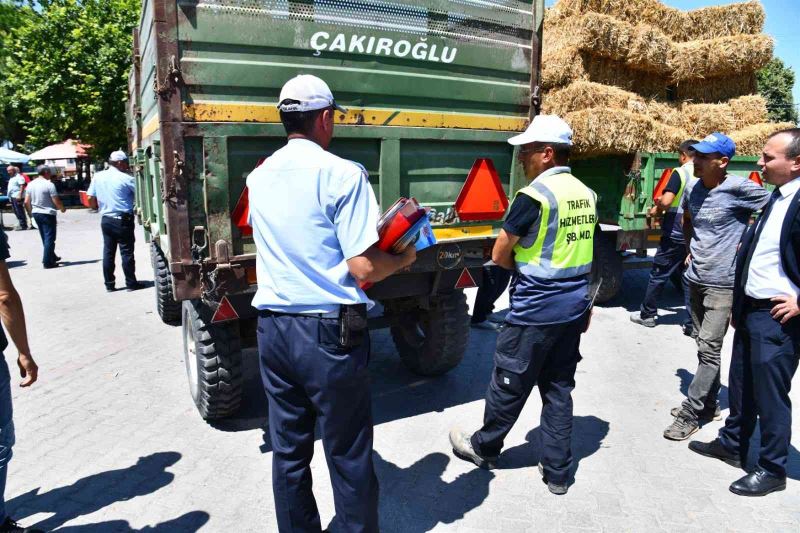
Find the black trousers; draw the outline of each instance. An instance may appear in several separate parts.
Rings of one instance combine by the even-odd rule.
[[[18,220],[19,227],[23,229],[27,229],[28,224],[24,206],[24,202],[21,201],[14,198],[9,198],[13,211]]]
[[[792,380],[798,365],[798,349],[800,345],[800,325],[797,318],[784,325],[773,319],[769,309],[747,308],[735,333],[729,376],[729,396],[730,412],[720,433],[721,442],[729,451],[738,452],[743,460],[747,459],[750,439],[754,432],[757,420],[760,421],[761,447],[759,454],[758,465],[765,470],[779,477],[785,477],[791,436],[791,402],[789,395]]]
[[[103,270],[105,285],[110,288],[115,287],[115,259],[117,247],[119,247],[123,271],[127,287],[131,287],[137,284],[134,255],[135,241],[135,226],[134,219],[131,214],[120,219],[108,216],[102,216],[101,227],[104,241],[103,260]]]
[[[644,298],[640,308],[641,318],[657,317],[657,302],[661,295],[667,282],[671,280],[676,287],[682,291],[685,308],[684,325],[691,325],[688,283],[683,279],[684,265],[687,254],[685,244],[672,241],[669,237],[662,236],[659,247],[653,260],[653,264]]]
[[[550,482],[566,484],[572,466],[571,437],[573,421],[573,405],[571,393],[575,385],[574,376],[580,357],[579,350],[580,338],[586,324],[586,316],[572,322],[543,326],[520,326],[506,323],[498,336],[493,374],[486,395],[483,427],[471,437],[473,448],[484,456],[499,456],[505,438],[517,420],[534,386],[538,385],[543,404],[540,421],[542,440],[541,463]]]
[[[321,532],[321,525],[317,507],[312,491],[312,477],[310,465],[314,450],[315,424],[319,428],[334,494],[336,516],[329,526],[331,532],[378,532],[378,484],[372,459],[373,431],[369,377],[367,366],[370,350],[368,333],[362,345],[349,350],[341,349],[338,343],[338,320],[286,315],[270,315],[262,312],[258,320],[257,333],[262,380],[268,397],[269,430],[273,453],[272,482],[279,532]]]
[[[472,323],[479,323],[485,321],[488,315],[493,312],[495,301],[501,296],[508,286],[512,272],[501,267],[497,266],[485,266],[482,272],[482,282],[478,290],[473,308],[473,312],[471,320]]]

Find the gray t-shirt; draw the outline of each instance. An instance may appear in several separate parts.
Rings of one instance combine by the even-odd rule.
[[[39,177],[30,182],[26,190],[26,196],[29,196],[31,200],[32,213],[38,213],[54,215],[58,212],[52,198],[58,196],[55,185],[49,180]]]
[[[687,280],[704,286],[733,289],[737,248],[752,213],[762,207],[768,202],[770,194],[767,190],[748,179],[728,173],[723,183],[713,189],[706,188],[700,179],[694,177],[686,187],[682,201],[683,210],[690,213],[693,230],[690,246],[692,260],[685,274]]]

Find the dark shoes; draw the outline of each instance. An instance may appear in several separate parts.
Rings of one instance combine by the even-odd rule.
[[[471,462],[481,468],[489,470],[495,468],[497,457],[482,456],[474,450],[471,441],[471,434],[455,428],[450,431],[449,438],[454,454],[461,459]]]
[[[742,468],[741,460],[738,454],[729,451],[724,447],[719,439],[714,439],[713,441],[706,443],[698,441],[693,441],[688,444],[689,449],[699,454],[704,456],[718,459],[736,468]]]
[[[786,489],[786,479],[778,477],[760,468],[741,478],[730,485],[730,491],[738,495],[755,497],[758,496],[764,496],[770,493]]]
[[[134,285],[130,285],[126,286],[126,291],[130,292],[138,290],[143,289],[146,287],[144,284],[138,282]]]
[[[114,286],[107,286],[105,287],[107,292],[114,292],[118,289]]]
[[[38,529],[32,528],[28,528],[18,525],[14,520],[9,517],[7,517],[5,521],[0,525],[0,533],[44,533],[43,531]]]
[[[538,467],[539,474],[541,475],[542,479],[547,485],[549,490],[552,494],[559,495],[565,495],[568,491],[568,484],[558,484],[548,481],[543,466],[539,462]]]
[[[656,325],[656,321],[655,317],[642,317],[640,312],[638,311],[630,314],[630,320],[635,323],[649,328],[654,328]]]

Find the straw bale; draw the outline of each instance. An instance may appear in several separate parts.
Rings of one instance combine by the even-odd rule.
[[[681,107],[682,127],[688,133],[689,137],[701,138],[715,131],[728,132],[734,129],[735,121],[733,113],[730,106],[726,104],[683,104]]]
[[[680,42],[709,39],[740,34],[756,34],[763,30],[765,15],[762,5],[756,0],[736,4],[703,8],[686,12],[666,6],[657,0],[559,0],[549,15],[552,21],[567,19],[592,12],[608,15],[625,22],[636,24],[644,23],[660,28],[672,39]]]
[[[752,125],[742,129],[730,133],[730,137],[733,139],[737,147],[735,152],[739,155],[760,155],[768,137],[772,134],[781,130],[795,127],[795,123],[786,122],[782,123],[764,123]]]
[[[769,122],[766,98],[760,95],[747,95],[728,101],[730,107],[734,118],[734,130],[739,130],[751,125]]]
[[[715,103],[724,102],[745,95],[757,93],[755,75],[751,73],[698,80],[685,81],[677,84],[672,92],[673,99],[677,101],[690,101],[696,103]]]
[[[564,118],[571,126],[574,132],[575,150],[577,155],[629,154],[638,151],[670,151],[686,138],[682,130],[661,124],[645,116],[630,111],[602,109],[588,109],[567,114]]]
[[[654,27],[646,25],[632,25],[605,15],[590,13],[575,21],[574,26],[579,48],[594,55],[625,62],[630,67],[645,71],[667,73],[673,45],[670,39]]]
[[[677,82],[701,78],[721,77],[735,74],[755,72],[768,63],[772,59],[773,51],[773,40],[764,34],[731,36],[714,39],[693,41],[674,44],[670,52],[669,67],[673,80]]]

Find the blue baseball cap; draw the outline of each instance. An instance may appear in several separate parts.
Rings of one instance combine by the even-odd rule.
[[[702,154],[718,153],[726,157],[731,158],[735,155],[736,149],[736,144],[731,138],[719,132],[714,132],[707,136],[700,142],[692,145],[692,149]]]

